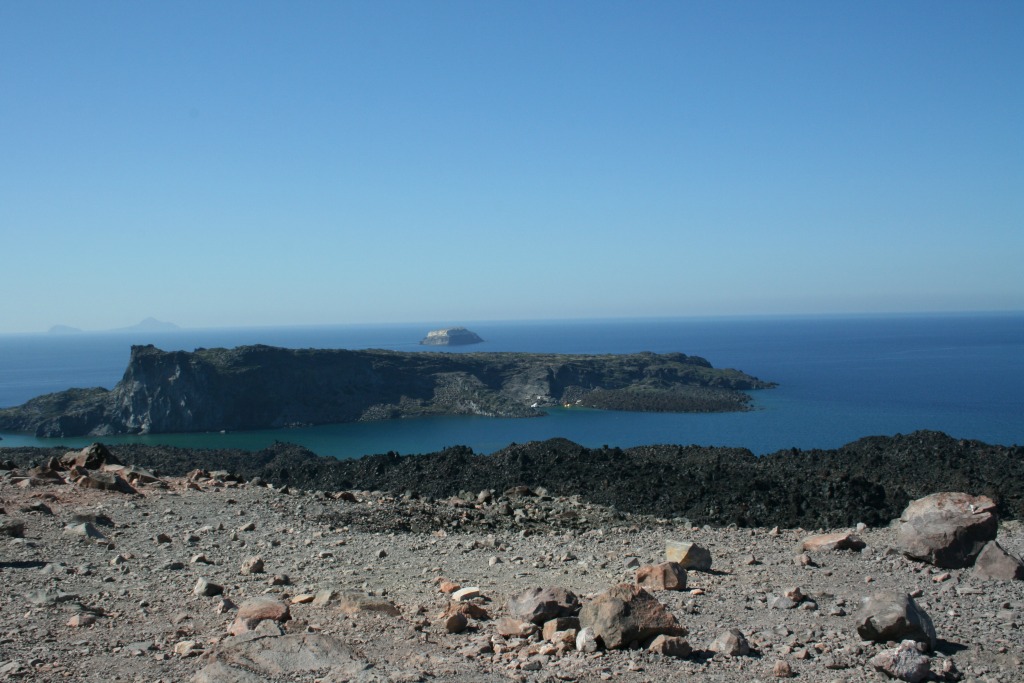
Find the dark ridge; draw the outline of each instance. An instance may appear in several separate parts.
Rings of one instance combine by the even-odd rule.
[[[162,446],[114,445],[109,448],[120,460],[156,470],[166,475],[181,475],[192,469],[225,470],[250,478],[259,477],[273,484],[320,490],[385,490],[439,498],[488,489],[502,491],[514,486],[543,487],[553,496],[580,495],[583,499],[629,512],[666,517],[685,517],[697,524],[821,528],[847,526],[860,522],[880,526],[899,516],[910,500],[939,491],[961,491],[993,497],[1003,518],[1024,518],[1024,449],[955,439],[938,432],[922,431],[907,435],[864,438],[834,450],[786,450],[758,458],[746,449],[671,445],[589,449],[564,439],[511,445],[492,455],[476,455],[467,447],[458,446],[423,455],[377,454],[350,461],[321,457],[297,445],[279,442],[261,451],[186,449]],[[0,456],[22,466],[40,463],[68,449],[2,448]]]

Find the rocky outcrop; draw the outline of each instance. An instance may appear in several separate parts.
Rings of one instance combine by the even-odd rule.
[[[406,353],[376,350],[296,350],[263,346],[166,352],[151,346],[133,346],[128,369],[114,389],[75,389],[39,397],[19,407],[0,410],[0,429],[31,432],[46,437],[261,429],[430,415],[477,415],[499,417],[541,416],[543,407],[565,403],[589,405],[588,397],[617,397],[610,407],[637,410],[705,411],[745,410],[751,398],[742,391],[774,386],[735,370],[714,369],[705,359],[680,354],[580,355],[505,353]]]
[[[452,346],[469,345],[483,342],[484,340],[475,333],[463,327],[453,327],[430,331],[425,338],[420,341],[420,345],[447,346]]]

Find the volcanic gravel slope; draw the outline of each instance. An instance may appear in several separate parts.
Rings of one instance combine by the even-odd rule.
[[[958,671],[974,683],[1014,683],[1024,667],[1024,582],[979,581],[969,569],[942,570],[905,559],[892,549],[896,533],[887,525],[863,528],[864,551],[814,553],[812,565],[793,562],[807,530],[694,526],[682,520],[640,515],[524,487],[432,501],[357,489],[343,495],[200,475],[139,485],[137,494],[88,489],[53,479],[22,487],[27,471],[20,468],[0,476],[0,522],[22,521],[22,536],[0,537],[0,680],[136,682],[217,680],[214,659],[250,637],[269,648],[286,642],[281,633],[302,638],[329,637],[342,649],[334,654],[341,670],[258,676],[270,664],[249,661],[231,681],[514,681],[687,680],[719,682],[772,680],[776,662],[787,661],[798,680],[813,683],[883,681],[867,662],[887,645],[861,642],[853,616],[862,597],[882,589],[912,593],[933,619],[939,640],[931,671]],[[632,582],[635,565],[664,561],[666,540],[693,541],[710,549],[713,571],[689,571],[686,590],[653,593],[685,628],[693,653],[683,659],[630,649],[589,653],[553,646],[538,635],[521,638],[498,636],[497,618],[507,616],[506,599],[533,587],[561,586],[576,592],[584,602],[619,582]],[[291,620],[232,638],[227,633],[246,600],[266,596],[289,604]],[[444,615],[452,607],[440,578],[481,591],[466,631],[448,632]],[[753,648],[750,655],[730,657],[708,651],[709,642],[728,628],[741,630]],[[1012,553],[1024,552],[1024,532],[1018,522],[1003,522],[998,539]],[[773,598],[794,586],[810,598],[794,609],[773,609]],[[193,590],[200,578],[222,586],[223,594],[205,598]],[[83,518],[106,538],[94,540],[73,532]],[[264,456],[269,469],[298,461],[278,452]],[[254,556],[262,560],[262,571],[242,573]],[[309,599],[332,590],[335,598],[317,604]],[[453,468],[464,454],[447,454]]]

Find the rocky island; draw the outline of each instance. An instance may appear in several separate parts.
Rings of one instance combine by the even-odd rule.
[[[463,327],[454,327],[430,331],[424,339],[420,341],[420,345],[447,346],[456,346],[476,344],[484,341],[479,335]]]
[[[431,415],[474,415],[500,417],[542,416],[544,406],[576,405],[603,409],[678,412],[718,412],[748,410],[751,399],[745,391],[768,388],[775,385],[733,369],[716,369],[705,359],[680,353],[658,354],[590,355],[514,353],[451,353],[298,349],[252,346],[167,352],[150,345],[133,347],[125,376],[111,391],[103,388],[74,389],[38,397],[18,407],[0,409],[0,430],[28,432],[45,437],[242,430],[374,420]]]

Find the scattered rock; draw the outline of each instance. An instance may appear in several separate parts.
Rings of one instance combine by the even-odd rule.
[[[237,636],[255,629],[261,621],[268,620],[281,623],[291,619],[288,604],[272,598],[262,597],[245,601],[239,608],[234,622],[229,629],[229,634]]]
[[[904,640],[897,648],[883,651],[874,656],[869,663],[872,667],[890,677],[911,683],[918,683],[926,679],[931,675],[930,664],[930,658],[922,654],[918,648],[918,643],[913,640]]]
[[[264,573],[264,560],[258,556],[247,558],[240,568],[240,573],[244,575],[248,575],[260,573]]]
[[[455,612],[448,615],[444,620],[444,624],[445,628],[448,633],[461,633],[466,630],[468,624],[468,620],[465,615],[460,612]]]
[[[95,615],[87,613],[81,613],[75,615],[70,618],[66,625],[75,628],[88,626],[93,624],[97,621]]]
[[[595,632],[592,628],[584,627],[578,632],[576,640],[576,649],[581,652],[586,653],[594,653],[599,649],[599,645],[597,641]]]
[[[844,550],[858,551],[866,547],[866,543],[854,534],[846,532],[815,535],[805,538],[801,543],[801,550],[807,552],[826,552]]]
[[[679,563],[683,568],[707,572],[711,570],[712,560],[710,551],[706,548],[691,542],[666,541],[666,559],[670,562]]]
[[[707,647],[708,651],[719,653],[730,657],[737,656],[744,656],[749,654],[751,649],[748,641],[742,632],[737,629],[730,629],[719,634]]]
[[[219,595],[223,593],[223,588],[221,585],[211,582],[204,578],[200,577],[197,581],[193,589],[193,593],[198,596],[209,597]]]
[[[458,602],[464,602],[481,596],[481,592],[479,587],[464,587],[466,588],[461,588],[455,591],[451,594],[451,600]]]
[[[777,660],[773,666],[773,676],[777,678],[788,678],[794,675],[791,665],[786,660]]]
[[[646,649],[650,652],[666,656],[680,658],[686,658],[692,654],[692,649],[688,642],[683,638],[679,636],[662,635],[655,636]]]
[[[578,632],[580,625],[579,619],[575,617],[560,617],[548,621],[543,624],[542,631],[542,639],[554,642],[556,633],[570,630],[574,632],[573,637],[575,641],[575,632]]]
[[[686,581],[687,575],[686,570],[681,564],[674,562],[666,562],[656,565],[646,565],[637,570],[635,579],[637,584],[650,591],[659,591],[670,590],[681,591],[686,589]]]
[[[502,617],[495,622],[495,627],[498,634],[507,637],[519,637],[524,638],[529,636],[538,631],[538,626],[532,622],[510,617]]]
[[[505,607],[515,617],[540,625],[554,618],[575,616],[580,610],[579,600],[575,594],[563,588],[557,587],[529,589],[510,599]]]

